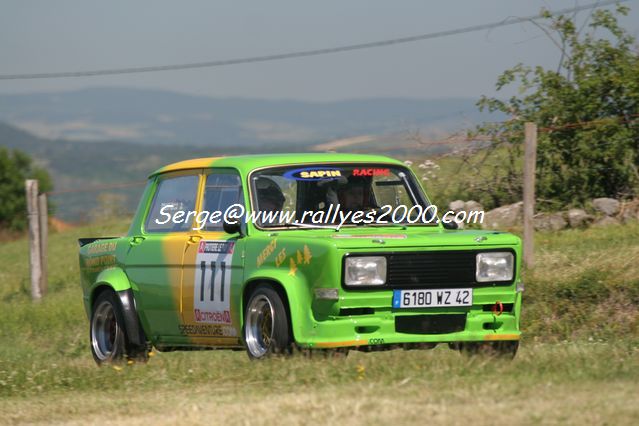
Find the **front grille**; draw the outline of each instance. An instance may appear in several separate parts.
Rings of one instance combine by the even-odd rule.
[[[465,329],[466,318],[466,314],[432,314],[428,315],[417,315],[397,316],[395,319],[395,330],[397,333],[418,334],[444,334],[462,331]]]
[[[445,288],[468,287],[475,285],[476,251],[439,251],[435,252],[403,253],[395,253],[388,256],[387,283],[392,288]]]
[[[426,289],[506,286],[512,285],[513,280],[498,282],[485,282],[479,283],[475,281],[476,255],[481,252],[498,251],[511,251],[515,257],[515,251],[508,249],[482,250],[430,251],[409,252],[365,253],[346,254],[345,258],[350,255],[363,256],[367,255],[376,256],[384,255],[387,260],[387,270],[386,283],[383,287],[379,286],[357,287],[348,287],[354,290],[378,290],[383,288],[400,289]]]

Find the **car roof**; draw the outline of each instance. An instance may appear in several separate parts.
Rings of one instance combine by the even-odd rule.
[[[401,161],[380,155],[357,154],[341,153],[290,153],[286,154],[270,154],[210,157],[193,159],[182,161],[167,165],[153,172],[150,177],[158,174],[183,170],[213,168],[234,168],[245,174],[255,169],[273,166],[332,163],[359,163],[378,164],[383,163],[397,165],[404,165]]]

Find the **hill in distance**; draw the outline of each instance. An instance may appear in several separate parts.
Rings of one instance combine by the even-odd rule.
[[[52,174],[56,192],[145,180],[150,172],[166,164],[190,158],[224,155],[277,152],[335,151],[342,152],[376,152],[407,159],[416,154],[437,154],[449,148],[440,146],[430,147],[410,140],[411,132],[419,131],[426,139],[440,138],[455,130],[468,128],[488,117],[478,112],[472,99],[421,100],[417,99],[370,99],[333,102],[310,102],[286,100],[219,99],[152,90],[112,88],[96,88],[70,92],[0,95],[0,146],[26,151]],[[89,213],[100,206],[100,192],[65,192],[51,197],[56,206],[56,215],[62,219],[76,221],[89,218]],[[129,213],[136,207],[142,186],[115,190]]]
[[[70,92],[0,95],[0,120],[44,138],[89,141],[114,140],[155,144],[250,147],[262,146],[266,144],[319,143],[365,135],[388,135],[419,129],[447,133],[471,126],[487,117],[479,112],[475,105],[476,99],[427,99],[377,98],[328,102],[317,102],[203,97],[163,91],[122,88],[92,88]]]
[[[85,220],[88,216],[100,203],[97,197],[105,192],[73,192],[83,188],[100,187],[111,184],[142,182],[139,186],[131,188],[108,190],[112,193],[121,195],[121,200],[124,211],[131,212],[137,205],[144,181],[149,174],[163,165],[191,158],[239,154],[255,153],[258,148],[238,147],[212,147],[181,145],[144,144],[119,141],[85,142],[60,139],[52,140],[38,137],[15,127],[0,122],[0,147],[11,149],[18,149],[30,155],[38,165],[47,169],[52,176],[54,184],[54,193],[50,198],[56,206],[56,216],[64,220],[72,221]],[[288,147],[276,146],[274,148],[262,147],[261,152],[272,152],[285,151]],[[57,190],[65,193],[55,194]]]

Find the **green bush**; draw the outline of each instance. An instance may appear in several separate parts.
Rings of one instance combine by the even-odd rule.
[[[33,165],[31,158],[26,154],[18,150],[10,151],[0,146],[0,229],[8,229],[14,231],[18,231],[23,230],[26,226],[26,214],[25,179],[37,179],[39,182],[39,191],[43,193],[52,189],[51,178],[45,169]]]
[[[544,15],[549,25],[538,24],[559,48],[559,62],[556,69],[518,65],[504,72],[498,79],[496,86],[498,91],[518,83],[518,94],[507,100],[496,98],[482,97],[478,104],[481,110],[506,114],[510,119],[499,123],[485,123],[476,132],[490,138],[488,151],[502,157],[498,173],[472,177],[466,184],[476,196],[489,206],[504,204],[521,200],[522,186],[522,158],[525,122],[537,123],[539,130],[537,172],[537,195],[543,205],[555,208],[584,204],[588,199],[599,197],[625,198],[637,195],[639,183],[639,57],[636,47],[636,40],[618,25],[617,17],[628,13],[627,7],[618,6],[616,11],[598,10],[592,13],[588,26],[578,26],[573,17]],[[485,156],[476,156],[474,162],[485,161]]]

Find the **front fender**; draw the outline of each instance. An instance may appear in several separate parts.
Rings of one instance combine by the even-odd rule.
[[[304,340],[304,336],[308,334],[308,330],[312,329],[313,321],[311,310],[309,309],[312,299],[310,284],[306,276],[298,272],[297,274],[291,275],[289,271],[273,267],[274,268],[263,267],[246,276],[238,303],[239,309],[235,312],[239,313],[238,323],[243,327],[244,313],[243,296],[248,286],[257,282],[274,282],[280,285],[287,296],[290,313],[291,327],[294,339],[298,342]]]

